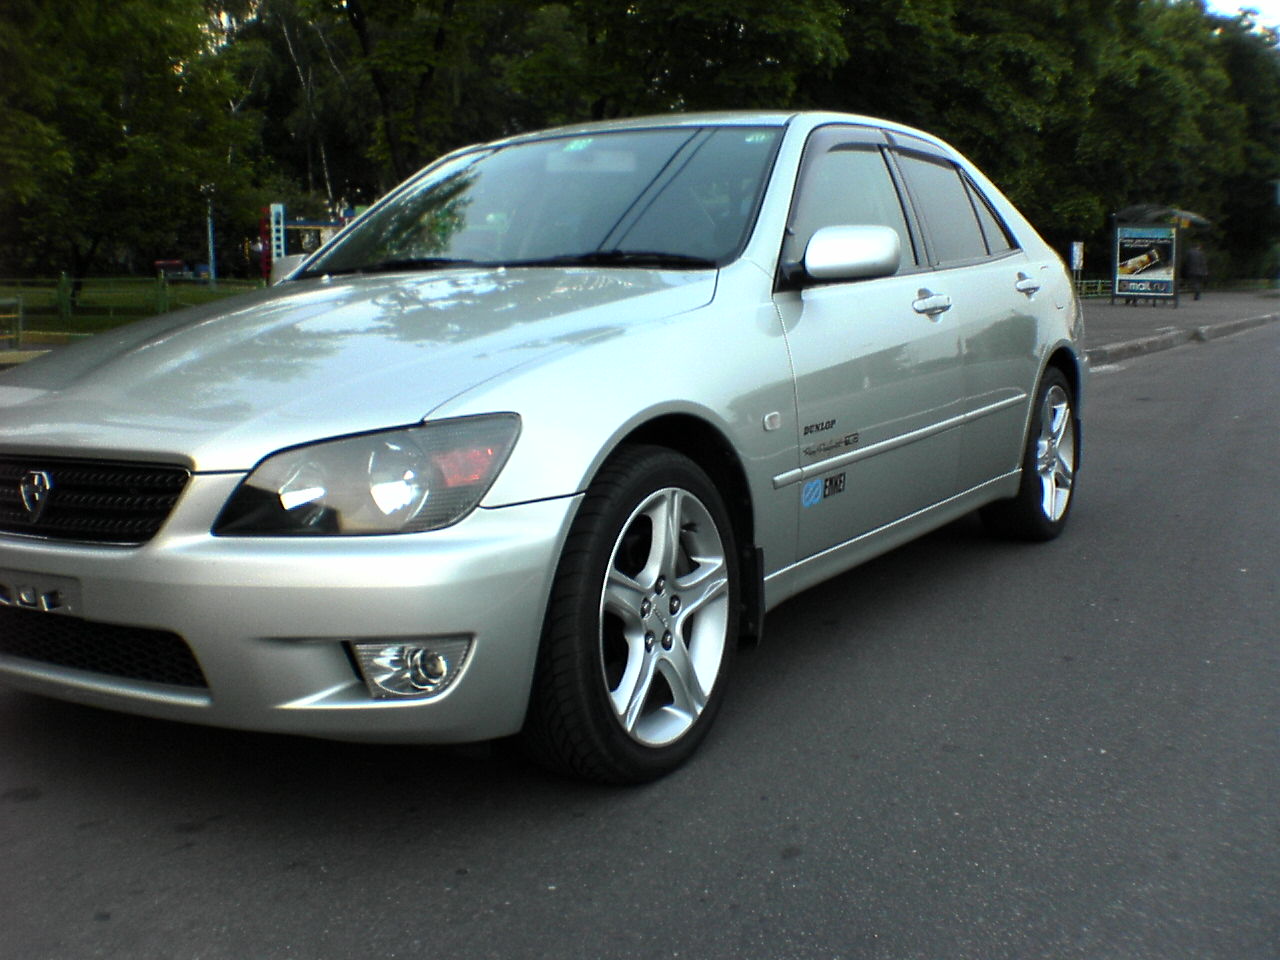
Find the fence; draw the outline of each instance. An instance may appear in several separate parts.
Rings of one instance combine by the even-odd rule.
[[[0,345],[14,350],[22,349],[24,318],[23,300],[19,297],[5,299],[0,299]]]
[[[1261,291],[1280,287],[1280,279],[1274,282],[1266,279],[1230,279],[1209,284],[1210,289],[1222,291]],[[1078,297],[1086,298],[1110,297],[1112,293],[1112,280],[1108,279],[1075,280]],[[1189,292],[1191,288],[1187,279],[1179,277],[1179,291]]]
[[[1082,298],[1108,296],[1111,292],[1111,281],[1107,279],[1076,280],[1077,295]]]
[[[138,318],[167,312],[174,309],[206,303],[263,286],[261,281],[218,280],[216,287],[199,280],[172,280],[158,274],[155,278],[70,278],[65,273],[55,279],[0,279],[0,323],[4,323],[4,304],[21,301],[26,339],[37,341],[46,333],[55,332],[64,337],[86,335]]]

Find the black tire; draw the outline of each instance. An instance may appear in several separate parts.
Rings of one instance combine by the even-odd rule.
[[[702,742],[718,710],[737,642],[739,579],[736,547],[728,513],[710,478],[690,460],[663,447],[625,447],[608,462],[590,486],[572,526],[553,583],[523,737],[527,752],[539,763],[572,776],[608,783],[637,783],[660,777],[682,764]],[[680,527],[674,538],[662,538],[661,529]]]
[[[1021,484],[1016,497],[985,506],[979,513],[988,529],[998,535],[1020,540],[1047,541],[1057,537],[1065,527],[1074,499],[1080,448],[1080,428],[1073,390],[1066,376],[1057,368],[1049,368],[1045,373],[1036,393],[1022,464]]]

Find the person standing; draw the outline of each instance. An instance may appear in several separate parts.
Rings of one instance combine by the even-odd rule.
[[[1204,289],[1209,274],[1207,257],[1200,243],[1196,243],[1187,251],[1185,267],[1187,276],[1191,284],[1195,300],[1199,300]]]

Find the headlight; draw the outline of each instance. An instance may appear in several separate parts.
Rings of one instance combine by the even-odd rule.
[[[328,441],[282,451],[263,460],[237,488],[213,527],[215,535],[238,536],[366,535],[417,532],[451,526],[474,510],[506,462],[519,432],[519,418],[514,413],[433,422],[419,426]]]

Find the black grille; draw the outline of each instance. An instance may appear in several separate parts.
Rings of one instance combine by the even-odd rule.
[[[189,470],[175,466],[13,456],[0,456],[0,531],[66,540],[138,545],[150,539],[162,525],[190,477]],[[23,486],[28,492],[24,503]]]
[[[193,688],[208,687],[203,673],[186,643],[180,636],[170,632],[100,623],[65,615],[28,611],[12,607],[0,607],[0,654],[127,679]]]

